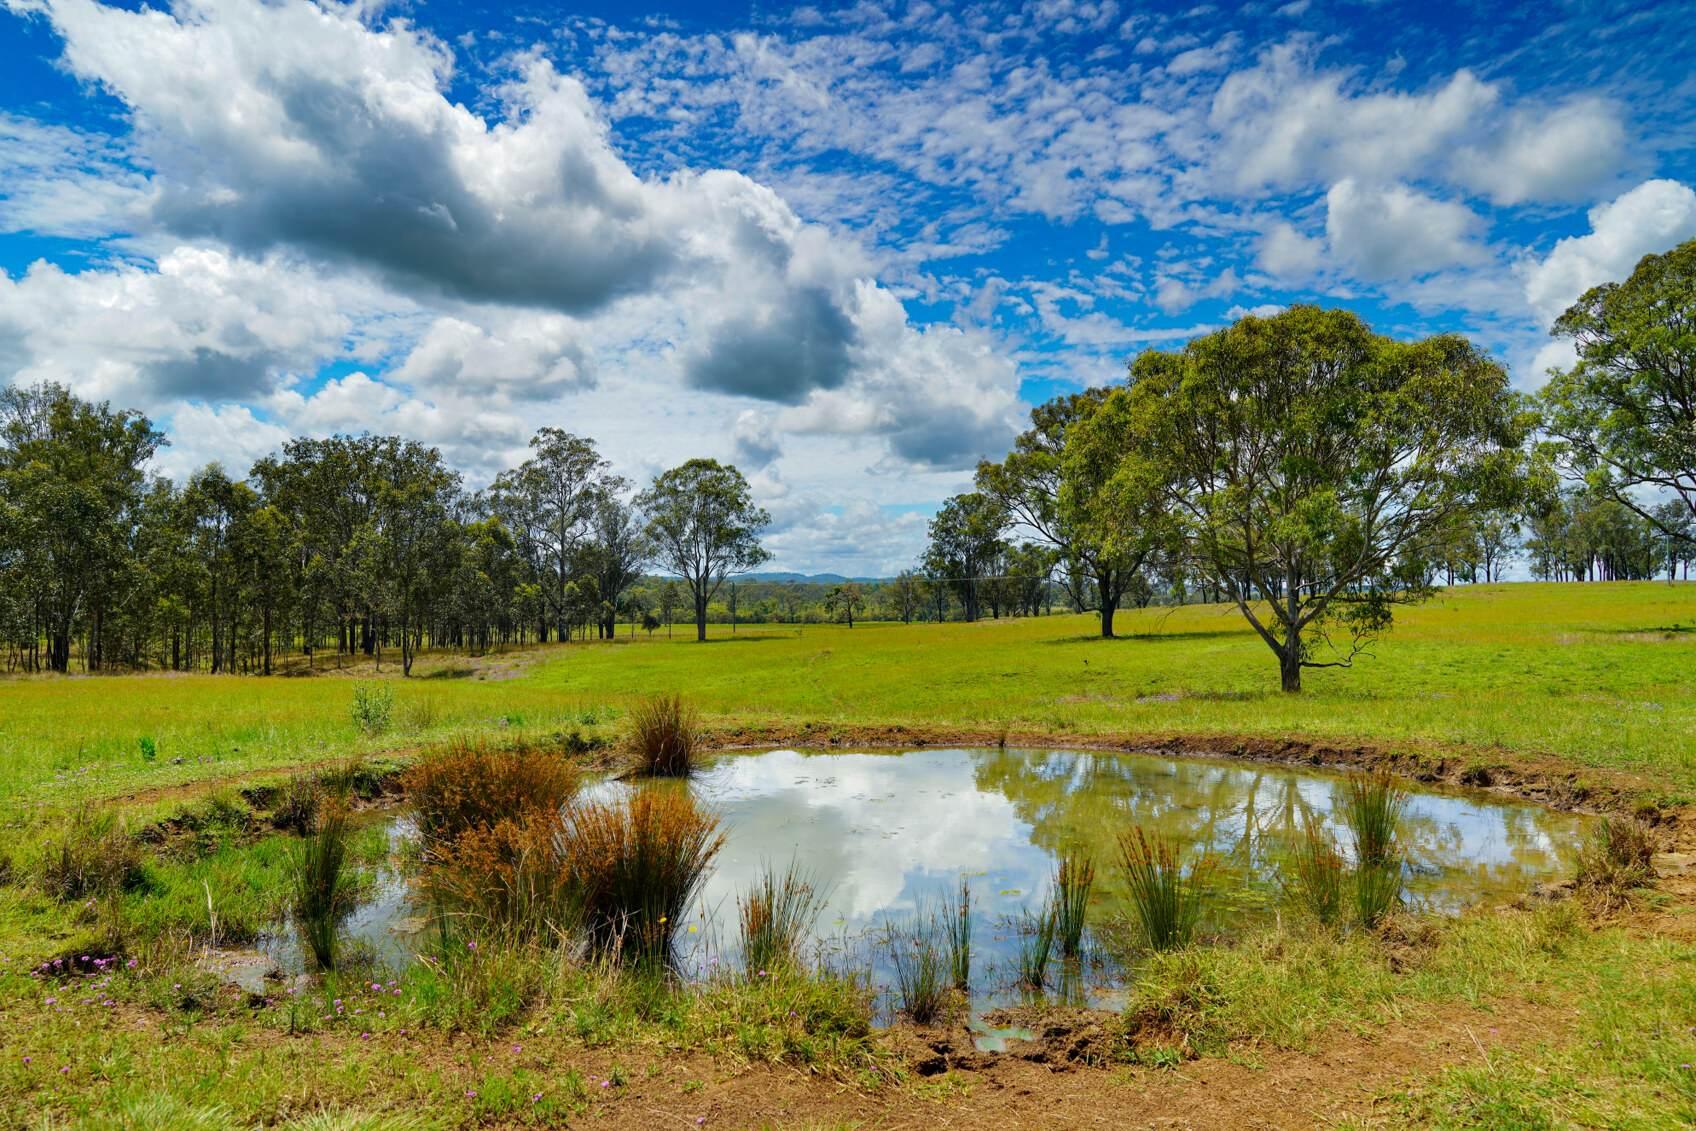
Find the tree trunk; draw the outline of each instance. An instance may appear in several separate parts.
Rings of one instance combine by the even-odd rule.
[[[1300,693],[1302,689],[1301,676],[1302,667],[1299,643],[1299,638],[1286,641],[1283,651],[1279,653],[1283,691],[1292,694]]]
[[[707,641],[707,602],[703,591],[697,593],[695,600],[695,611],[697,631],[697,642],[703,642]]]

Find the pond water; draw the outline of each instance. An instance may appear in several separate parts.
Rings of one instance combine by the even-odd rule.
[[[1013,976],[1019,915],[1040,908],[1051,887],[1055,856],[1066,845],[1090,851],[1099,866],[1089,921],[1106,929],[1127,914],[1120,890],[1117,836],[1136,825],[1222,857],[1217,905],[1203,930],[1228,935],[1264,921],[1278,909],[1277,862],[1308,814],[1333,830],[1346,856],[1350,841],[1336,814],[1346,788],[1344,776],[1303,769],[1223,760],[1066,751],[932,749],[903,753],[809,753],[787,750],[720,757],[686,786],[720,818],[728,838],[679,941],[684,972],[700,977],[736,965],[737,900],[769,865],[784,869],[793,861],[826,896],[814,942],[823,958],[870,974],[880,987],[894,982],[883,934],[930,911],[969,882],[973,906],[974,1010],[1022,1001]],[[1515,893],[1567,872],[1587,824],[1583,818],[1489,795],[1415,792],[1402,825],[1405,899],[1416,908],[1448,912]],[[375,899],[349,922],[349,931],[395,961],[415,945],[419,923],[398,873],[384,872]],[[1058,981],[1050,997],[1110,1006],[1121,998],[1117,974],[1097,948],[1094,958]],[[677,788],[673,783],[636,784],[606,780],[587,792],[606,797],[631,788]]]

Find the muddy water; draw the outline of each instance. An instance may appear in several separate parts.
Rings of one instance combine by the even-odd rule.
[[[764,866],[797,864],[826,896],[812,945],[816,957],[869,974],[877,986],[894,983],[884,933],[932,911],[966,879],[973,904],[973,1008],[979,1011],[1024,1000],[1014,978],[1019,916],[1043,905],[1061,846],[1084,847],[1098,862],[1098,880],[1089,913],[1098,943],[1127,915],[1118,878],[1118,835],[1135,825],[1220,857],[1214,906],[1203,930],[1226,937],[1268,920],[1278,909],[1277,863],[1309,814],[1334,832],[1345,856],[1351,848],[1338,814],[1347,779],[1336,774],[1218,760],[1032,750],[937,750],[902,753],[806,753],[786,750],[721,757],[687,784],[600,782],[587,795],[608,797],[633,788],[687,788],[721,819],[727,840],[679,941],[686,973],[699,977],[740,966],[735,946],[737,897],[754,884]],[[1415,793],[1403,821],[1404,897],[1414,908],[1447,912],[1517,893],[1567,872],[1585,828],[1584,818],[1480,794]],[[384,869],[371,902],[359,908],[346,926],[348,934],[397,968],[428,941],[401,870]],[[1070,971],[1055,963],[1048,999],[1113,1006],[1122,996],[1119,973],[1097,945],[1088,960]],[[267,948],[285,969],[299,970],[298,954],[285,933]],[[403,820],[391,832],[398,846],[412,832]]]

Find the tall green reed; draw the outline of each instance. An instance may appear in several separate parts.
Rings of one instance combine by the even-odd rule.
[[[349,821],[347,807],[337,799],[320,802],[314,830],[302,839],[295,853],[294,870],[293,915],[303,951],[309,953],[316,968],[327,971],[335,969],[340,921],[350,902],[351,889],[344,870],[349,832]]]
[[[1136,827],[1120,837],[1119,843],[1127,888],[1144,943],[1153,950],[1170,950],[1188,945],[1193,939],[1208,893],[1214,858],[1202,855],[1186,868],[1180,851],[1173,843]]]
[[[1081,951],[1089,900],[1095,878],[1095,863],[1085,852],[1067,849],[1060,857],[1054,877],[1054,902],[1055,930],[1062,958],[1077,958]]]
[[[776,970],[793,968],[798,965],[803,942],[813,927],[825,899],[794,861],[781,873],[768,864],[750,891],[738,900],[740,939],[745,970],[750,975],[764,975]]]

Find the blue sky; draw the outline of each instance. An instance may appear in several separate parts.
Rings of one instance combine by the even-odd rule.
[[[936,503],[967,485],[976,459],[1001,455],[1033,402],[1117,378],[1138,350],[1173,346],[1242,314],[1302,301],[1351,307],[1387,334],[1463,330],[1500,357],[1527,389],[1565,357],[1547,325],[1586,286],[1625,274],[1640,256],[1696,235],[1695,9],[1690,5],[1295,3],[1234,6],[1047,0],[1000,4],[704,5],[318,4],[207,0],[148,8],[81,0],[0,0],[0,381],[52,379],[149,413],[170,431],[160,471],[179,476],[212,459],[240,471],[291,434],[392,430],[439,445],[474,486],[522,455],[526,438],[543,423],[589,435],[633,482],[694,454],[736,460],[774,516],[775,567],[868,575],[909,564]]]

